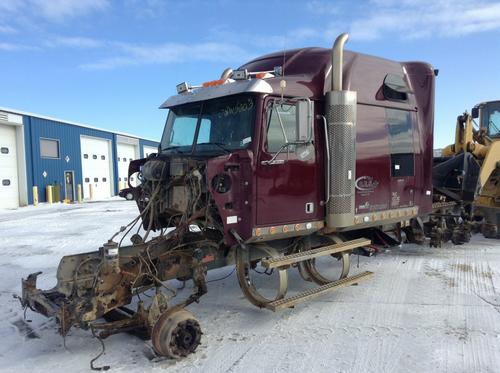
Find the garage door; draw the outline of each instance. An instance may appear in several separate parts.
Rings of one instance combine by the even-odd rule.
[[[136,146],[131,144],[118,143],[117,146],[118,177],[119,187],[120,190],[124,188],[128,187],[128,172],[129,164],[132,160],[136,159]],[[131,176],[131,185],[136,186],[136,176]]]
[[[110,164],[111,156],[111,142],[108,140],[81,136],[81,153],[82,165],[83,187],[84,198],[90,198],[90,188],[92,188],[93,194],[93,199],[103,199],[112,196],[111,169]]]
[[[0,208],[17,208],[19,204],[18,173],[17,166],[16,143],[16,131],[14,126],[0,125]]]
[[[158,153],[158,148],[154,147],[146,146],[143,147],[144,158],[148,157],[149,155],[154,153]]]

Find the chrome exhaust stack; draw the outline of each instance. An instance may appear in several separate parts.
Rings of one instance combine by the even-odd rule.
[[[327,227],[333,229],[346,228],[354,225],[355,205],[355,177],[356,155],[356,124],[357,102],[357,91],[343,90],[343,52],[344,46],[348,39],[348,33],[343,33],[337,37],[332,49],[331,91],[326,92],[325,107],[328,130],[328,143],[331,154],[328,173],[330,182],[326,221]]]
[[[221,75],[220,79],[225,80],[229,79],[231,77],[233,73],[233,69],[231,68],[226,68]]]

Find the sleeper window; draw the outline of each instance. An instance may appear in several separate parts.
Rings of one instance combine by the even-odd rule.
[[[383,87],[383,92],[385,100],[396,101],[407,101],[408,97],[408,93],[410,92],[409,88],[403,76],[392,74],[387,74],[384,80]]]
[[[386,109],[386,114],[388,126],[391,160],[391,174],[393,177],[412,176],[414,175],[414,163],[413,128],[413,123],[414,113],[409,111],[393,109]]]

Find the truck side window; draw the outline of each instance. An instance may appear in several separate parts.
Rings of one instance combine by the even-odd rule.
[[[296,141],[296,137],[297,123],[295,105],[283,103],[284,104],[273,102],[268,108],[267,142],[267,146],[266,149],[271,153],[276,153],[287,141],[290,142]],[[290,146],[289,150],[294,152],[294,146]]]
[[[392,74],[387,74],[384,80],[383,87],[383,92],[385,100],[396,101],[407,101],[410,90],[403,76]]]
[[[413,121],[414,113],[409,111],[394,109],[386,109],[386,116],[388,125],[389,139],[391,158],[391,176],[395,177],[414,176],[414,162],[413,129]]]

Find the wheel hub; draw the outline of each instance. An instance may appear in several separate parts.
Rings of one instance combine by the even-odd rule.
[[[168,356],[174,358],[183,357],[195,352],[201,341],[202,332],[199,323],[186,309],[179,311],[167,311],[162,314],[156,323],[152,330],[151,336],[153,347],[158,354],[162,356]]]
[[[178,349],[183,350],[186,354],[189,353],[194,352],[199,343],[199,335],[201,335],[201,330],[195,325],[189,321],[181,322],[174,332],[175,337],[174,342]]]

